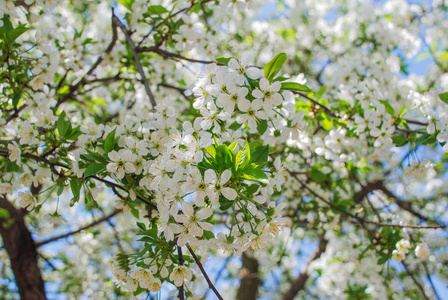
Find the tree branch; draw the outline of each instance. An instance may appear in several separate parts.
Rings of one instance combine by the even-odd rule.
[[[115,25],[119,27],[124,34],[126,38],[127,43],[131,49],[133,56],[133,58],[137,66],[138,71],[140,75],[147,94],[149,97],[154,110],[157,104],[153,95],[150,89],[148,82],[144,73],[142,65],[138,56],[138,50],[131,37],[125,25],[113,14],[112,18]]]
[[[178,255],[179,263],[180,265],[184,265],[184,261],[182,252],[182,248],[179,246],[177,246]],[[185,298],[184,290],[184,286],[183,284],[179,287],[178,288],[179,292],[178,296],[179,300],[184,300]]]
[[[300,274],[292,284],[288,291],[283,295],[282,300],[293,300],[297,293],[302,290],[305,286],[306,282],[309,277],[308,270],[311,263],[316,260],[320,258],[321,254],[325,252],[328,242],[327,240],[322,237],[318,247],[315,251],[309,258],[306,264],[302,268]]]
[[[87,225],[83,226],[76,230],[62,235],[58,236],[36,243],[36,247],[40,247],[42,246],[50,243],[76,234],[79,233],[84,230],[88,229],[101,223],[108,220],[119,213],[123,211],[118,209],[117,209],[112,212],[112,213],[97,220]]]
[[[200,261],[188,243],[186,246],[193,257],[195,261],[202,273],[208,284],[209,288],[213,290],[218,299],[223,300],[223,298],[222,297],[213,284],[210,279],[203,267],[201,262]]]

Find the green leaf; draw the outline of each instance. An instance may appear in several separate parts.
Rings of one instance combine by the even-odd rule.
[[[266,131],[268,127],[268,125],[267,120],[265,120],[257,119],[257,130],[260,135],[263,135]]]
[[[118,3],[122,4],[125,7],[129,10],[132,11],[132,6],[135,0],[118,0]]]
[[[233,206],[234,202],[235,201],[228,200],[225,198],[224,197],[220,197],[219,203],[220,201],[220,205],[219,209],[222,211],[224,211],[228,209]]]
[[[195,4],[190,10],[190,12],[198,13],[201,9],[202,6],[200,5],[203,3],[199,2]]]
[[[323,118],[320,123],[325,130],[329,131],[331,130],[333,126],[333,122],[332,118],[327,116],[326,114],[323,114]]]
[[[448,104],[448,92],[443,93],[439,94],[439,96],[440,100],[447,104]]]
[[[406,145],[408,142],[406,138],[401,136],[393,136],[392,139],[394,144],[398,147],[400,147]]]
[[[421,136],[421,137],[416,140],[416,145],[426,145],[435,143],[437,141],[435,137],[432,135],[426,133]]]
[[[29,30],[25,25],[20,25],[19,27],[15,28],[8,32],[7,33],[7,37],[8,43],[12,44],[17,38],[25,32]]]
[[[76,126],[78,127],[73,128],[70,132],[65,138],[67,139],[65,140],[76,140],[82,133],[81,129],[80,131],[80,126]]]
[[[235,121],[236,122],[232,122],[234,123],[230,124],[228,128],[232,130],[236,130],[240,128],[243,124],[241,122],[241,124]]]
[[[104,150],[106,154],[107,154],[113,150],[115,146],[115,136],[116,128],[110,132],[107,136],[104,142]]]
[[[275,78],[274,77],[273,82],[280,81],[284,81],[289,79],[291,79],[286,77],[280,76]]]
[[[214,232],[208,231],[204,231],[203,234],[204,237],[208,240],[215,238],[214,234],[212,233]]]
[[[248,186],[247,186],[244,191],[244,193],[251,196],[255,193],[256,193],[260,186],[257,184],[253,184]]]
[[[64,95],[69,94],[70,90],[70,87],[68,85],[64,85],[66,86],[61,87],[58,92],[59,95]]]
[[[304,85],[294,82],[282,82],[281,85],[283,90],[297,91],[304,92],[311,92],[312,90],[308,87]]]
[[[236,170],[244,170],[245,167],[249,164],[250,158],[250,149],[249,144],[246,140],[245,146],[237,153],[235,162]]]
[[[57,122],[57,126],[59,134],[63,137],[70,134],[72,129],[71,123],[70,120],[65,120],[66,116],[65,112],[63,111],[60,115]]]
[[[390,115],[394,116],[395,112],[393,108],[393,107],[389,104],[390,103],[384,100],[379,100],[379,102],[381,102],[384,106],[385,104],[386,113],[387,111]]]
[[[167,9],[160,5],[152,5],[148,7],[147,13],[149,13],[149,15],[153,15],[155,14],[160,15],[170,12]]]
[[[238,144],[238,140],[232,143],[228,146],[228,149],[234,151],[232,150],[236,150],[235,149]]]
[[[59,196],[63,193],[64,189],[64,186],[63,185],[59,186],[59,187],[57,191],[57,195]]]
[[[252,150],[251,151],[251,158],[250,162],[253,163],[260,164],[264,166],[267,163],[269,151],[269,146],[267,145],[265,146],[259,146]]]
[[[3,208],[0,208],[0,219],[4,219],[9,217],[10,215],[8,210]]]
[[[312,179],[316,182],[321,182],[325,181],[329,179],[328,175],[325,174],[316,168],[312,168],[308,173],[311,179]]]
[[[219,170],[223,170],[232,168],[233,164],[232,159],[232,155],[227,146],[225,145],[219,145],[216,149],[216,155],[215,160],[218,167],[219,165]]]
[[[210,145],[209,147],[205,148],[206,152],[209,154],[210,154],[211,157],[215,158],[216,156],[216,149],[214,145]]]
[[[269,179],[268,178],[264,171],[258,168],[257,168],[246,172],[245,173],[243,176],[243,178],[248,180],[257,181],[265,179]]]
[[[229,64],[227,63],[233,58],[229,58],[219,57],[221,58],[217,58],[216,61],[220,64],[225,65]]]
[[[94,164],[90,164],[86,169],[84,173],[84,176],[85,178],[102,172],[105,170],[106,170],[106,165],[105,165],[101,163],[92,163]]]
[[[323,97],[327,89],[327,87],[328,86],[324,85],[316,92],[315,96],[315,100],[317,101],[320,101]]]
[[[278,73],[285,62],[286,62],[287,56],[285,53],[280,53],[274,57],[270,62],[265,65],[264,70],[265,77],[269,80],[272,80],[277,73]]]
[[[399,118],[403,116],[405,114],[406,110],[406,105],[404,105],[400,110],[398,114],[398,116]]]
[[[72,178],[70,181],[70,186],[75,202],[79,201],[80,197],[80,193],[81,187],[80,182],[78,178]]]
[[[144,231],[146,231],[146,227],[145,224],[144,224],[140,222],[136,222],[136,225],[141,229]]]
[[[14,95],[12,99],[12,103],[14,107],[15,105],[15,108],[18,104],[21,98],[21,93],[18,93],[14,94]]]

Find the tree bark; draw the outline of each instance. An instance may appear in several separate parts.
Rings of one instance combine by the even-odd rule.
[[[257,297],[257,292],[259,284],[258,267],[259,266],[258,261],[254,258],[249,256],[245,253],[243,253],[242,258],[242,266],[240,275],[241,281],[236,298],[236,300],[255,300]]]
[[[323,238],[322,238],[318,247],[315,252],[311,255],[306,264],[302,269],[299,275],[296,279],[291,285],[291,286],[288,291],[284,294],[282,299],[285,300],[293,300],[297,293],[305,287],[306,282],[309,278],[308,269],[310,265],[313,261],[317,259],[321,256],[323,252],[325,252],[328,241]]]
[[[19,291],[22,300],[41,300],[46,298],[44,283],[38,266],[37,253],[35,245],[30,232],[27,228],[21,211],[17,209],[4,197],[0,197],[0,208],[8,211],[9,216],[5,218],[0,219],[0,233],[3,239],[4,246],[10,258],[11,265]]]

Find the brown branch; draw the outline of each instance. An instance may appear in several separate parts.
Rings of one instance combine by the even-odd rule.
[[[179,263],[180,265],[184,265],[184,261],[182,251],[182,247],[178,246],[177,247]],[[184,286],[183,284],[179,287],[178,288],[179,292],[178,296],[179,300],[184,300],[185,298],[184,290]]]
[[[429,300],[428,296],[426,294],[422,285],[415,277],[410,270],[407,265],[403,260],[402,263],[405,268],[406,272],[411,278],[415,284],[421,292],[424,298],[424,299]]]
[[[434,296],[439,300],[440,300],[440,298],[435,287],[430,275],[430,273],[428,269],[427,264],[424,262],[422,262],[423,267],[425,271],[425,274],[433,290]]]
[[[321,108],[326,112],[333,117],[337,118],[341,118],[341,116],[337,113],[332,111],[332,110],[321,104],[315,100],[309,97],[305,94],[301,92],[295,91],[291,91],[291,92],[300,96],[304,98],[305,98]]]
[[[75,82],[69,87],[69,93],[65,95],[58,99],[56,106],[57,107],[66,101],[71,97],[74,95],[74,94],[82,84],[86,83],[86,76],[91,75],[104,59],[103,55],[98,57],[98,58],[95,62],[90,68],[85,75]],[[114,23],[112,19],[112,39],[108,46],[103,53],[107,55],[111,53],[116,44],[118,38],[118,34],[116,26],[115,27]]]
[[[208,284],[209,288],[213,290],[218,299],[223,300],[223,298],[222,297],[213,284],[210,279],[203,267],[201,262],[200,261],[188,243],[186,246],[193,257],[195,261],[202,273]]]
[[[43,241],[36,243],[36,247],[40,247],[42,246],[53,242],[76,234],[81,232],[82,231],[90,228],[110,219],[119,213],[123,211],[118,209],[117,209],[112,212],[112,213],[97,220],[91,223],[81,227],[78,229],[74,231],[69,232],[65,234],[53,237]]]
[[[313,190],[305,183],[301,181],[298,177],[288,170],[287,170],[290,175],[298,182],[302,185],[302,187],[306,189],[317,198],[332,208],[352,218],[362,225],[365,223],[372,224],[381,227],[395,227],[404,228],[425,229],[429,229],[446,228],[446,225],[442,224],[425,226],[419,225],[409,225],[397,224],[378,222],[367,220],[362,218],[343,209],[335,205],[328,200],[325,199],[318,194]]]
[[[147,94],[149,97],[154,110],[157,104],[153,95],[150,89],[149,84],[144,73],[142,65],[138,56],[138,50],[131,37],[129,32],[124,24],[113,14],[112,19],[114,24],[119,27],[124,34],[128,45],[131,49],[133,56],[133,58],[137,66],[138,71],[140,75]]]
[[[179,54],[169,52],[165,50],[163,50],[156,46],[152,47],[143,47],[137,48],[137,51],[141,53],[146,52],[151,52],[156,53],[162,56],[163,57],[174,60],[185,60],[194,63],[209,64],[216,63],[219,65],[223,65],[213,61],[209,61],[193,59],[185,57]]]
[[[309,277],[308,270],[311,263],[316,260],[320,258],[321,254],[325,252],[328,242],[327,240],[322,237],[318,247],[315,251],[309,258],[306,264],[303,266],[299,275],[291,285],[287,292],[283,295],[282,300],[293,300],[299,291],[303,290],[307,281]]]

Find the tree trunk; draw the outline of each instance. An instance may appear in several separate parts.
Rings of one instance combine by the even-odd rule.
[[[257,297],[257,292],[259,283],[258,268],[259,265],[257,260],[245,253],[243,253],[242,258],[242,266],[240,275],[241,281],[236,298],[236,300],[255,300]]]
[[[12,268],[21,299],[26,300],[41,300],[46,298],[44,283],[38,265],[36,248],[30,232],[27,228],[21,211],[16,209],[5,197],[0,197],[0,209],[4,209],[8,212],[9,216],[5,218],[0,219],[0,233],[3,239],[4,246],[10,258]]]

